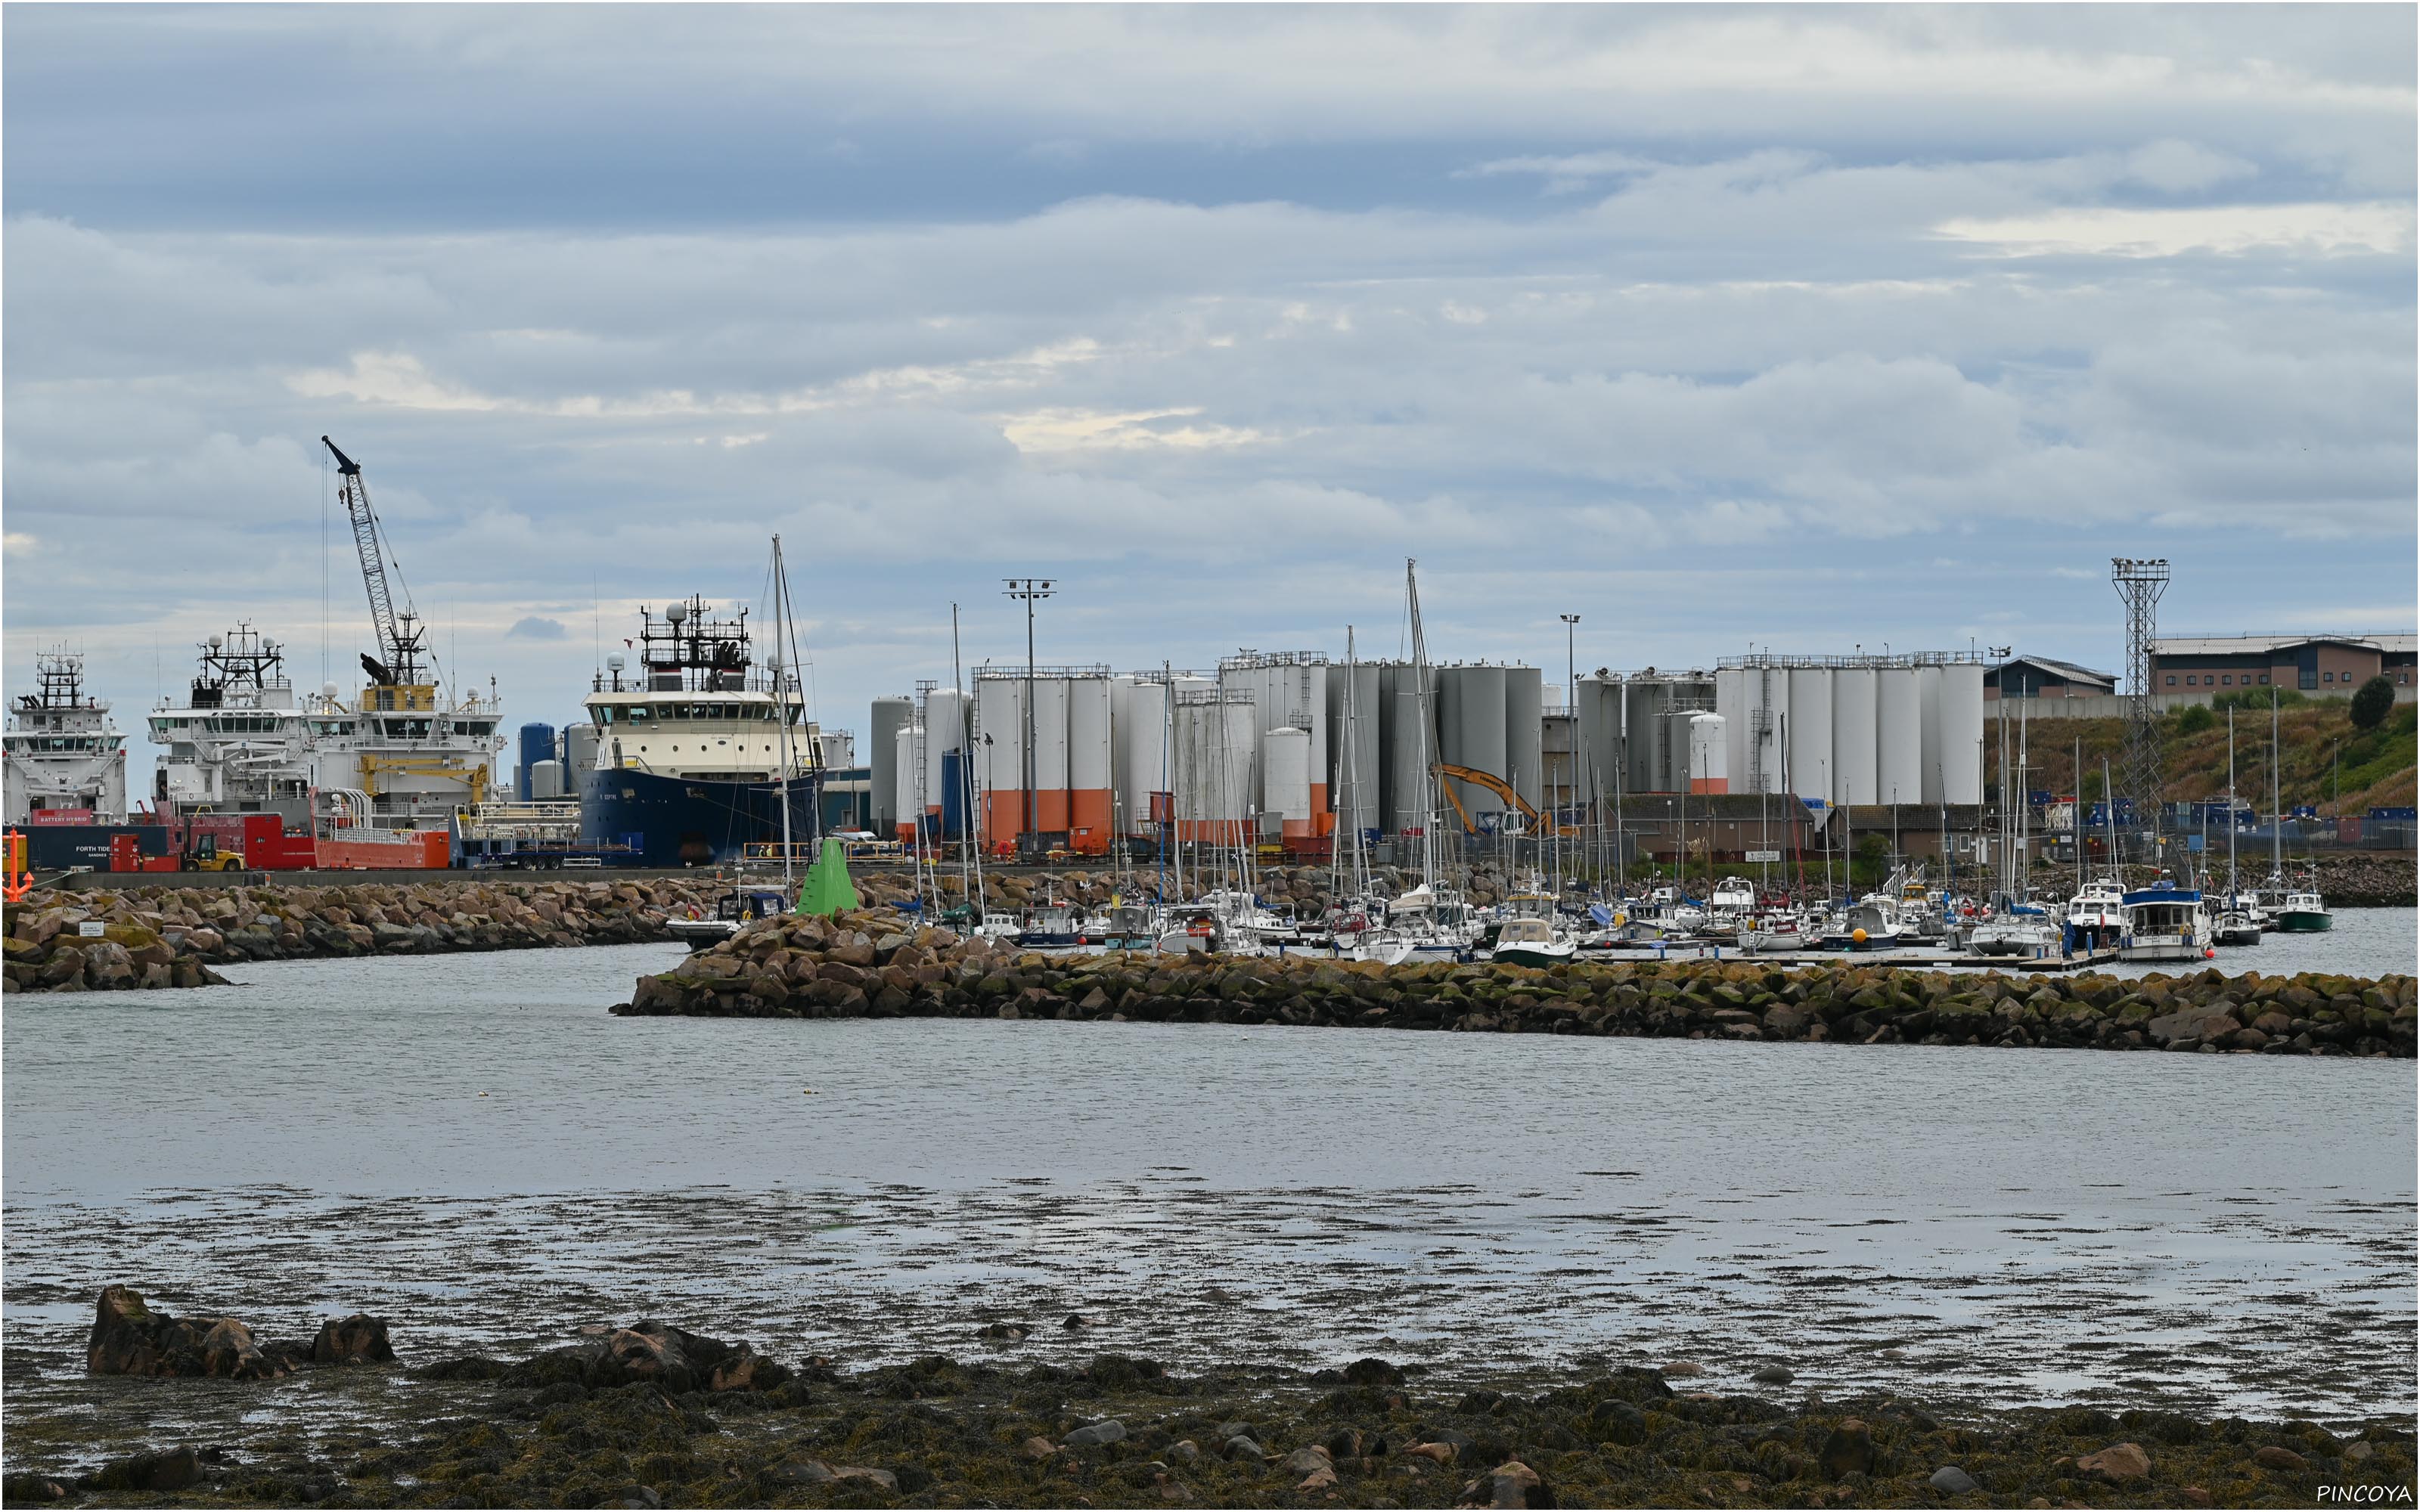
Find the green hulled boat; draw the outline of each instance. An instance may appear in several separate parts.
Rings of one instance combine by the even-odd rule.
[[[2332,918],[2319,893],[2313,891],[2288,891],[2282,904],[2273,916],[2272,928],[2288,933],[2318,933],[2332,930]]]

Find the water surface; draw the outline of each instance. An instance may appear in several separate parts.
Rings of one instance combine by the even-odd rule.
[[[1023,1359],[1130,1349],[1181,1364],[1264,1358],[1318,1365],[1370,1352],[1477,1367],[1697,1360],[1721,1387],[1776,1359],[1819,1391],[1874,1385],[1990,1405],[2084,1399],[2342,1417],[2413,1409],[2414,1118],[2411,1062],[1036,1022],[616,1019],[602,1010],[680,952],[652,946],[231,967],[240,985],[181,992],[11,998],[6,1019],[7,1339],[11,1412],[69,1408],[114,1389],[81,1378],[81,1336],[99,1286],[126,1279],[169,1307],[236,1310],[276,1336],[356,1307],[389,1315],[408,1358],[468,1347],[507,1352],[644,1312],[852,1363],[975,1348],[973,1330],[993,1319],[1043,1324]]]

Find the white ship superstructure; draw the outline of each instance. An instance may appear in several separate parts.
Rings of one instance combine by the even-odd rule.
[[[388,642],[389,661],[362,657],[368,678],[358,696],[348,703],[332,683],[308,703],[311,786],[316,790],[318,817],[341,828],[443,829],[460,810],[487,801],[492,779],[494,757],[504,748],[501,702],[491,695],[453,695],[422,671],[424,629],[407,610],[395,616],[396,639]]]
[[[153,795],[164,811],[236,813],[276,812],[299,824],[308,812],[309,726],[284,668],[284,648],[242,623],[200,643],[198,668],[182,703],[163,699],[149,715],[150,740],[163,748],[155,771]]]
[[[11,706],[5,739],[5,805],[7,824],[23,826],[36,810],[71,813],[90,822],[116,823],[126,811],[126,754],[123,735],[111,719],[108,703],[88,698],[83,685],[83,656],[58,649],[37,656],[37,690],[21,695]]]

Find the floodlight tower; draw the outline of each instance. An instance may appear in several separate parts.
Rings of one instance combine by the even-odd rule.
[[[2159,730],[2153,700],[2151,658],[2156,628],[2156,606],[2170,581],[2170,564],[2165,559],[2145,560],[2113,558],[2113,583],[2127,610],[2127,676],[2130,687],[2124,752],[2124,795],[2133,800],[2138,816],[2150,815],[2155,825],[2161,791]]]

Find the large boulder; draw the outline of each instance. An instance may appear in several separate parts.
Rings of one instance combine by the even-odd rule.
[[[644,1381],[675,1395],[692,1390],[734,1391],[772,1389],[789,1380],[788,1369],[754,1352],[746,1342],[729,1343],[697,1335],[658,1320],[646,1319],[608,1335],[587,1361],[583,1383],[594,1389]]]
[[[385,1320],[359,1313],[342,1319],[325,1320],[311,1346],[311,1360],[317,1365],[354,1365],[394,1362],[396,1355],[388,1337]]]
[[[181,1320],[148,1308],[140,1294],[122,1285],[111,1285],[101,1292],[87,1349],[87,1367],[89,1374],[272,1380],[291,1372],[287,1362],[258,1348],[247,1325],[226,1317],[207,1322]]]

